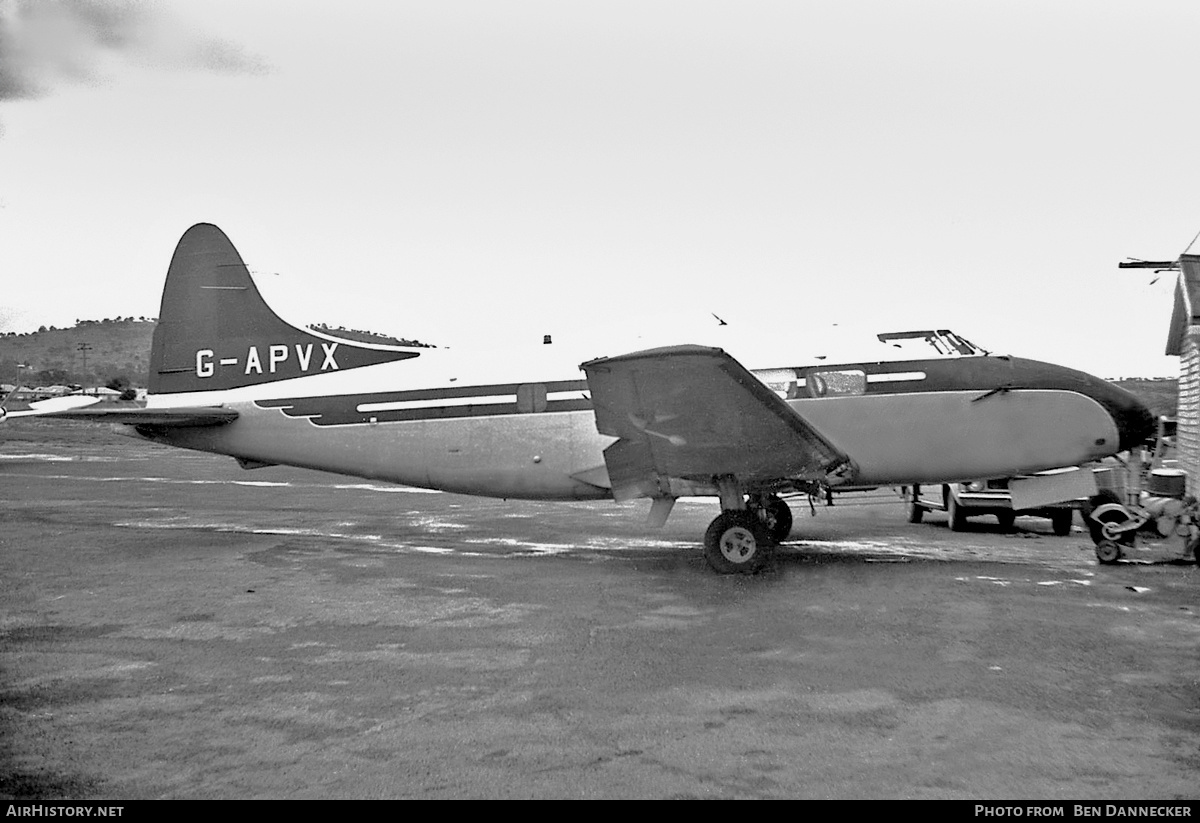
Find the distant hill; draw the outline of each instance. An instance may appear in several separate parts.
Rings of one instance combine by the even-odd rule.
[[[77,321],[77,326],[62,329],[44,327],[36,332],[18,334],[12,332],[0,335],[0,382],[39,385],[61,384],[102,385],[113,379],[122,378],[133,385],[146,386],[151,340],[156,321],[143,317]]]
[[[308,328],[328,335],[352,341],[421,348],[434,348],[434,346],[415,340],[403,339],[379,333],[354,329],[348,329],[342,326],[332,327],[326,324],[310,324]]]
[[[153,333],[157,323],[155,318],[119,318],[102,320],[80,320],[71,328],[44,327],[37,332],[23,333],[0,333],[0,383],[24,384],[32,386],[70,384],[89,386],[104,385],[115,379],[140,387],[148,385],[149,357]],[[318,324],[309,328],[334,337],[362,342],[424,347],[428,344],[370,332]]]
[[[62,329],[44,328],[37,332],[0,334],[0,382],[31,385],[76,384],[89,386],[104,385],[112,380],[123,378],[133,386],[147,386],[151,341],[156,322],[154,318],[120,318],[78,321],[74,327]],[[1125,378],[1114,382],[1132,392],[1146,403],[1156,415],[1175,415],[1178,393],[1177,378]],[[331,336],[355,341],[424,347],[428,344],[370,332],[318,324],[308,327]]]
[[[1135,378],[1114,380],[1113,382],[1131,392],[1147,405],[1156,416],[1176,416],[1178,397],[1178,378]]]

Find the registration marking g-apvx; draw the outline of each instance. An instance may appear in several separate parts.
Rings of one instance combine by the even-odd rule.
[[[214,349],[201,349],[196,351],[195,360],[195,373],[197,377],[206,378],[214,377],[216,370],[215,366],[236,366],[239,362],[239,358],[222,357],[214,363],[215,353]],[[268,344],[266,357],[268,373],[275,374],[281,365],[290,359],[290,348],[283,344]],[[323,358],[319,371],[332,371],[340,368],[335,358],[335,353],[339,344],[335,342],[321,342]],[[245,362],[244,374],[264,374],[263,365],[258,346],[250,346],[247,351]],[[311,364],[314,347],[312,343],[302,345],[294,344],[296,359],[301,372],[308,372]]]

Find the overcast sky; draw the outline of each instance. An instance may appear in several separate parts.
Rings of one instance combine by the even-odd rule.
[[[880,331],[947,325],[988,348],[1058,362],[1105,376],[1177,374],[1178,360],[1163,356],[1175,276],[1117,269],[1127,256],[1173,260],[1200,231],[1200,111],[1196,108],[1200,2],[841,0],[835,2],[486,0],[69,3],[0,1],[0,332],[116,316],[156,315],[169,256],[183,231],[194,222],[215,222],[231,237],[275,307],[289,319],[376,330],[452,346],[589,333],[614,341],[597,355],[628,350],[638,333],[727,320],[730,328],[780,335],[779,365],[799,364],[787,341],[836,323]]]

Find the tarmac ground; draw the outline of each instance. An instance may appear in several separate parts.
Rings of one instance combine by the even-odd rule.
[[[662,531],[643,526],[647,504],[506,502],[416,490],[285,468],[242,470],[228,458],[168,449],[97,426],[14,420],[0,431],[0,796],[7,799],[268,798],[887,798],[1173,800],[1200,798],[1200,568],[1176,563],[1174,543],[1139,548],[1127,563],[1100,567],[1078,521],[1071,537],[1053,537],[1048,522],[1023,517],[1011,533],[982,518],[966,532],[949,532],[942,515],[909,525],[893,490],[841,497],[831,509],[796,502],[794,534],[757,576],[720,576],[708,570],[698,544],[716,509],[712,501],[682,501]]]

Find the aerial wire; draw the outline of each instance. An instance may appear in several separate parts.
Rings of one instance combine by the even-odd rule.
[[[1188,245],[1183,252],[1183,255],[1187,253],[1200,237],[1200,231],[1199,230],[1192,240]]]

